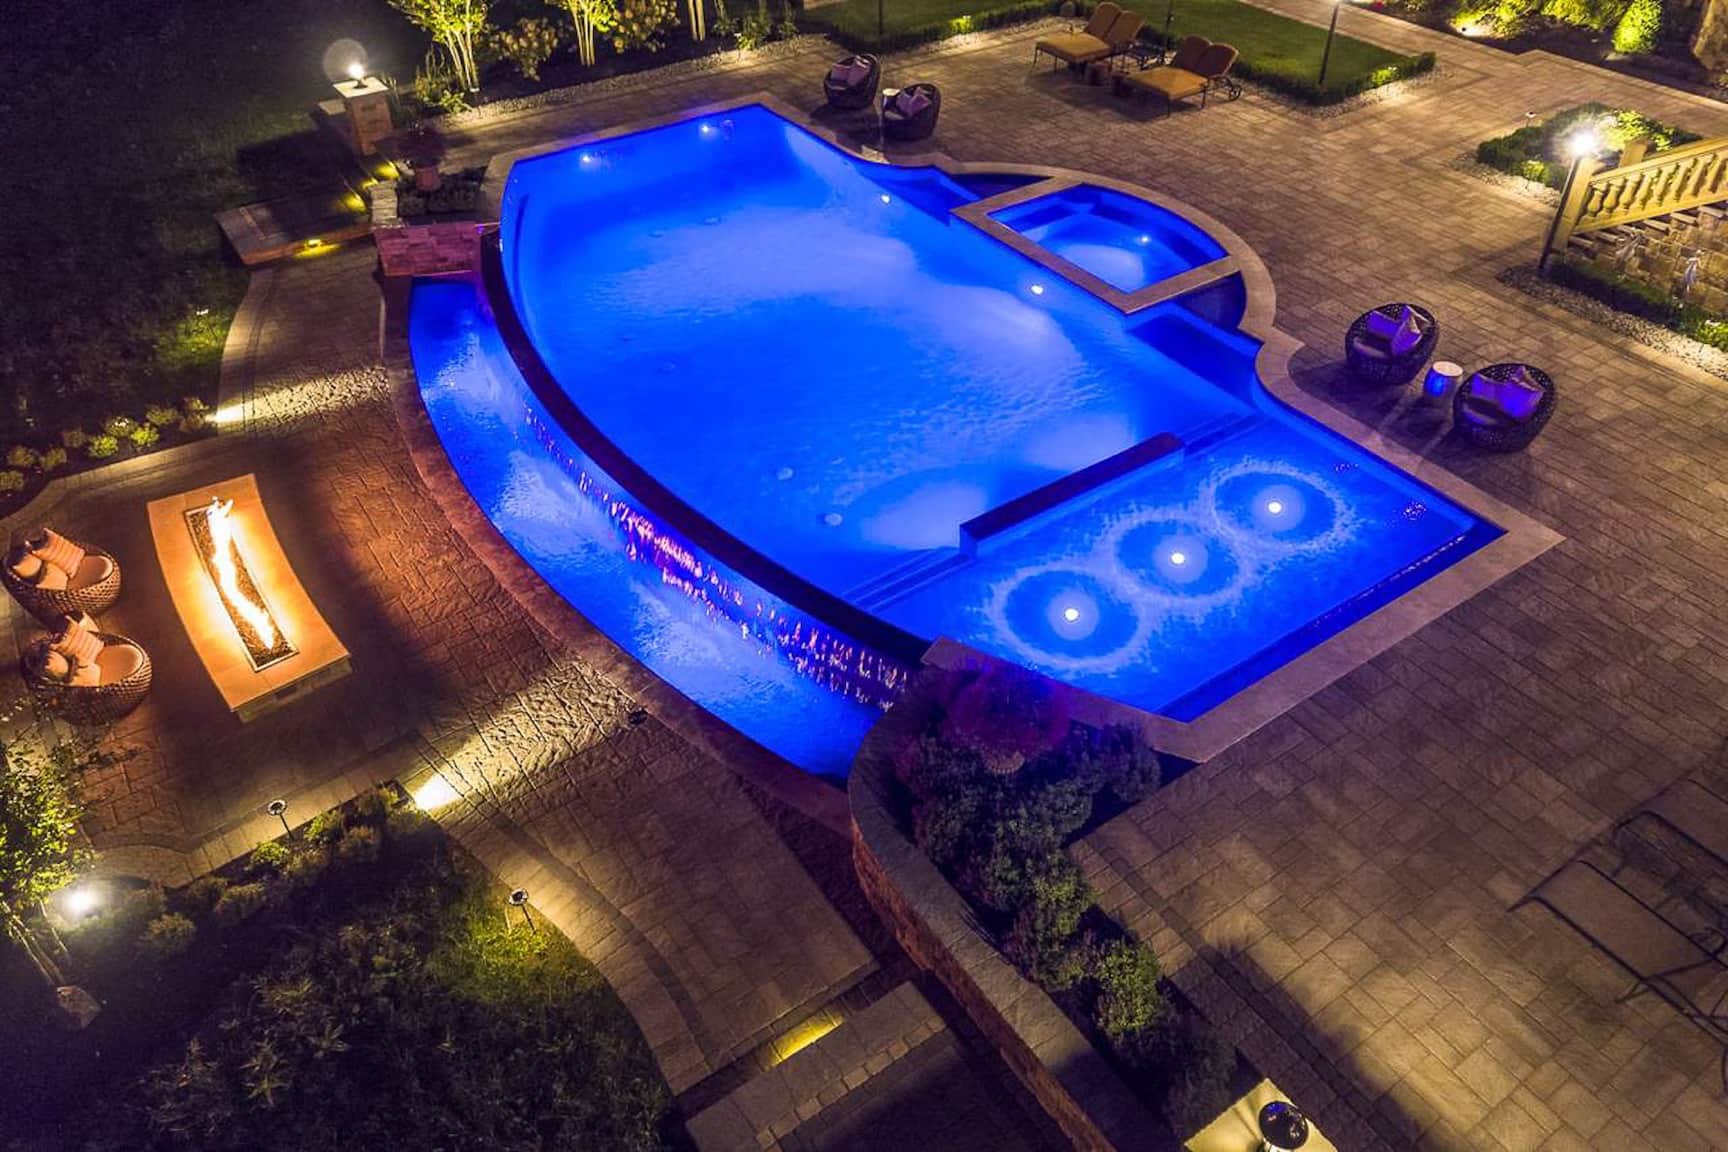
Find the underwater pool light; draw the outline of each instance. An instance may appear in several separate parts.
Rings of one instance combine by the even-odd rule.
[[[1274,499],[1267,502],[1265,506],[1268,513],[1275,516],[1280,515],[1284,510],[1284,506],[1282,502]]]
[[[880,199],[883,204],[887,204],[891,203],[891,195],[884,193],[880,195]]]
[[[1063,609],[1062,616],[1066,622],[1073,623],[1078,621],[1081,614],[1078,608],[1070,606]]]
[[[1044,291],[1043,285],[1039,283],[1035,283],[1031,285],[1030,290],[1033,295],[1041,296]]]
[[[1174,551],[1170,553],[1169,559],[1172,564],[1178,566],[1186,565],[1188,557],[1183,551]]]

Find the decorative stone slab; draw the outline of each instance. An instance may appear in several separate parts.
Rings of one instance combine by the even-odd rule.
[[[245,722],[350,672],[350,654],[324,620],[290,566],[268,518],[252,473],[150,502],[148,513],[157,555],[172,600],[194,648],[230,710]],[[247,572],[293,652],[255,669],[242,637],[200,555],[186,514],[209,505],[213,500],[231,500],[235,540]]]

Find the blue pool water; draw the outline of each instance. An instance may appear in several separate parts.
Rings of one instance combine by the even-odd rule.
[[[1220,244],[1192,223],[1171,211],[1109,189],[1080,185],[994,212],[991,218],[1124,292],[1132,292],[1222,258],[1226,252]]]
[[[988,189],[929,170],[893,169],[846,156],[762,108],[747,108],[518,163],[505,194],[502,265],[514,309],[556,385],[608,440],[685,505],[799,579],[923,640],[946,635],[1148,710],[1192,718],[1492,537],[1498,531],[1388,465],[1270,400],[1253,375],[1254,342],[1175,300],[1128,317],[949,213]],[[411,343],[429,413],[468,489],[506,537],[571,604],[675,687],[765,746],[815,772],[842,772],[876,711],[892,699],[904,670],[709,558],[601,472],[556,424],[510,359],[484,300],[469,284],[420,283],[412,300]],[[962,522],[1163,432],[1187,447],[968,552],[958,548]]]

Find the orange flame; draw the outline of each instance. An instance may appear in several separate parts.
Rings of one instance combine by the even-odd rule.
[[[245,596],[239,584],[236,563],[239,552],[237,527],[231,518],[232,501],[213,498],[207,514],[213,552],[212,561],[219,587],[227,604],[239,613],[251,627],[261,648],[270,649],[277,643],[277,632],[269,614],[262,604]]]

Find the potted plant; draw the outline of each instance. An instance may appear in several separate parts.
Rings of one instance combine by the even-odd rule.
[[[442,182],[439,166],[447,151],[445,140],[437,130],[423,123],[418,123],[392,138],[390,152],[409,165],[413,172],[416,190],[425,194],[437,190]]]

